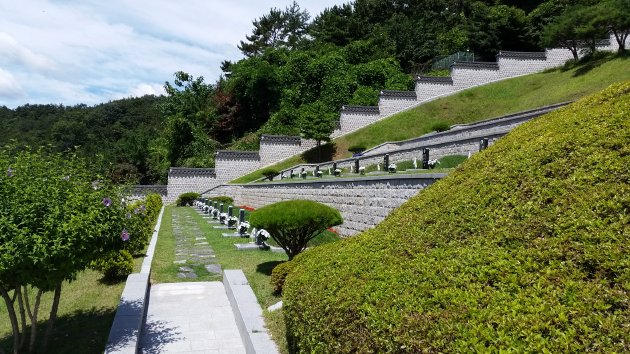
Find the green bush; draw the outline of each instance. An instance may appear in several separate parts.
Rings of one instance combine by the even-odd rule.
[[[159,215],[161,209],[163,205],[162,199],[160,195],[155,193],[149,193],[145,198],[146,213],[153,225],[151,226],[153,227]]]
[[[102,258],[92,262],[91,268],[100,272],[103,274],[105,280],[112,281],[120,280],[132,273],[134,264],[132,255],[126,250],[121,250],[117,251],[112,251]]]
[[[306,248],[308,242],[328,228],[341,224],[343,220],[339,212],[335,209],[317,202],[306,200],[290,200],[272,204],[258,209],[251,214],[249,218],[250,224],[254,227],[267,230],[275,242],[284,249],[290,260]]]
[[[434,123],[431,125],[431,131],[438,132],[448,131],[450,128],[450,126],[448,122],[443,121],[439,121]]]
[[[262,170],[261,174],[271,181],[276,176],[279,174],[278,170],[273,168],[267,168]]]
[[[353,145],[348,148],[348,152],[349,151],[355,154],[363,152],[366,148],[365,146],[361,144],[356,144],[358,145]]]
[[[566,352],[627,352],[630,335],[630,253],[627,248],[630,243],[630,118],[630,82],[625,82],[520,126],[486,150],[474,155],[455,171],[409,200],[376,227],[349,239],[308,250],[294,259],[295,266],[283,287],[284,313],[290,348],[296,352],[375,353]]]
[[[282,291],[285,281],[287,275],[293,270],[294,266],[293,262],[288,261],[281,263],[274,267],[271,276],[271,283],[273,290],[274,295],[281,295]]]
[[[232,198],[227,196],[216,196],[218,197],[209,198],[210,201],[217,201],[219,204],[222,203],[226,205],[233,205],[234,202]]]
[[[193,202],[200,197],[200,194],[195,192],[189,192],[182,194],[177,198],[176,203],[177,206],[192,206]]]

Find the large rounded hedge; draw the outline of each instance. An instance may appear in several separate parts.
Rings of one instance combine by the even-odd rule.
[[[630,82],[625,82],[521,126],[483,152],[475,155],[457,170],[407,202],[377,227],[350,239],[308,250],[294,259],[295,268],[287,277],[284,289],[284,308],[290,347],[303,352],[336,353],[431,352],[459,353],[508,351],[519,352],[630,352]]]

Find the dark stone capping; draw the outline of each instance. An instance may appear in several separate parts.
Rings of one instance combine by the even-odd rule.
[[[265,134],[261,136],[261,143],[281,143],[300,144],[302,139],[298,136],[294,136],[274,135],[267,135]]]
[[[546,52],[527,52],[505,51],[501,51],[496,55],[497,59],[500,58],[516,59],[529,60],[547,60]]]
[[[194,177],[192,176],[201,177],[216,177],[215,168],[178,168],[172,167],[169,171],[169,177]]]
[[[354,184],[361,184],[367,182],[389,182],[403,180],[421,180],[434,181],[444,177],[448,174],[440,173],[412,174],[398,173],[394,175],[366,176],[360,177],[343,177],[331,179],[314,179],[277,182],[256,183],[240,184],[232,184],[227,186],[235,186],[249,188],[261,188],[282,185],[282,186],[301,185],[313,185],[318,186],[331,185],[343,183]]]
[[[150,193],[154,193],[162,195],[166,195],[167,193],[167,185],[136,185],[131,187],[131,194],[134,195],[145,195]]]
[[[403,98],[410,98],[417,99],[417,95],[415,91],[403,91],[387,90],[384,90],[380,91],[380,97]]]
[[[455,61],[455,62],[452,66],[453,68],[468,69],[491,70],[499,70],[499,66],[498,63],[494,62],[471,62]]]
[[[374,114],[380,114],[380,111],[378,106],[360,106],[344,105],[341,110],[342,112],[347,113],[355,113]]]
[[[258,151],[244,151],[222,150],[218,150],[216,153],[216,159],[229,159],[252,160],[260,160],[260,156]]]
[[[451,76],[443,77],[439,77],[423,76],[419,76],[416,78],[416,82],[421,83],[441,84],[448,85],[453,85],[453,81]]]

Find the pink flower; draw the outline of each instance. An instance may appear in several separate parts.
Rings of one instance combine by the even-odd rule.
[[[129,232],[125,229],[124,228],[121,234],[121,239],[124,241],[128,241],[130,236]]]
[[[103,198],[102,202],[105,207],[108,207],[112,205],[112,200],[108,197],[104,197],[106,198]]]
[[[13,169],[9,167],[7,170],[7,175],[8,177],[12,177],[13,175],[14,170]]]

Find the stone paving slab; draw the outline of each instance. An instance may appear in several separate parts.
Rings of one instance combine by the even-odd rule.
[[[140,353],[246,353],[223,283],[219,282],[197,282],[193,283],[180,283],[156,284],[151,287],[146,320],[140,341]]]

